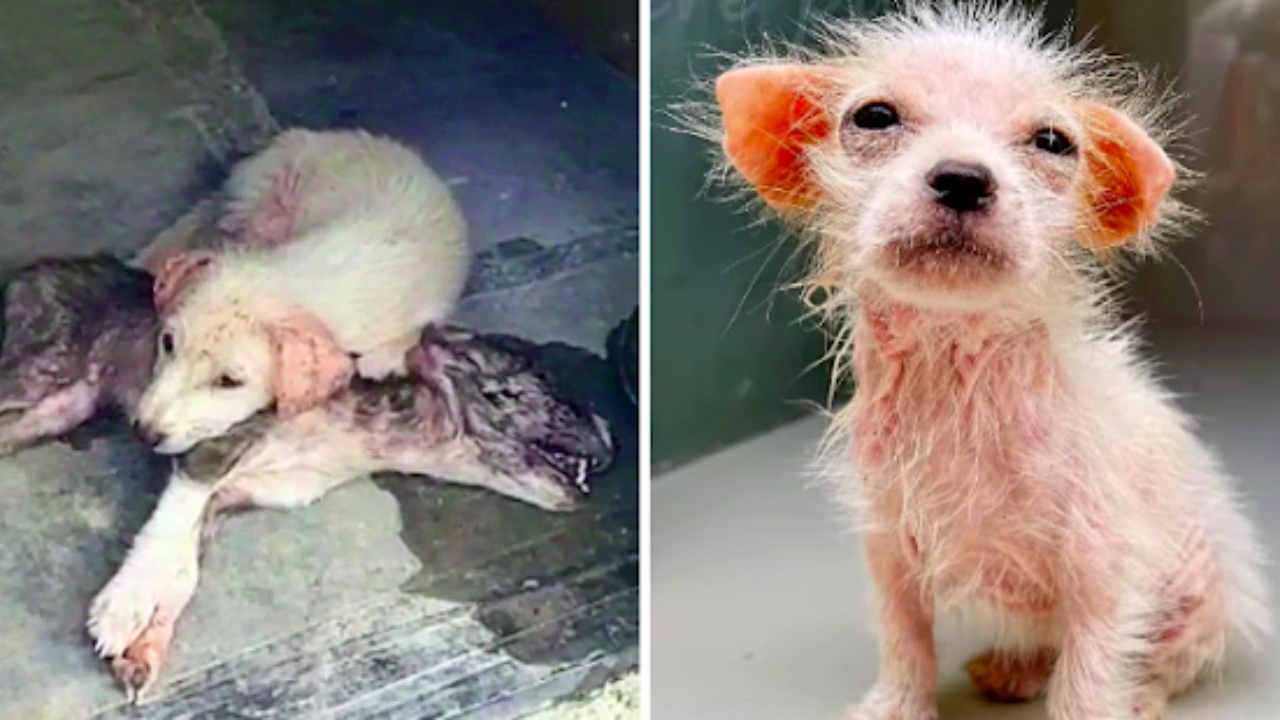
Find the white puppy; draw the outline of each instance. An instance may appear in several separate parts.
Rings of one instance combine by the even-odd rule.
[[[139,403],[138,428],[159,453],[178,453],[273,404],[285,418],[317,406],[345,384],[354,371],[371,379],[402,371],[404,352],[416,342],[422,326],[448,317],[464,288],[470,257],[465,223],[447,187],[411,149],[361,131],[292,131],[280,135],[266,150],[238,164],[222,192],[225,211],[218,228],[235,239],[216,250],[183,250],[164,257],[157,276],[156,300],[163,317],[155,377]]]
[[[827,52],[748,60],[718,78],[716,108],[696,108],[694,128],[720,142],[729,165],[762,199],[807,231],[816,254],[811,297],[838,331],[837,371],[852,369],[857,381],[856,399],[835,417],[825,467],[840,496],[855,508],[878,598],[880,678],[849,715],[850,720],[936,720],[934,621],[947,614],[994,619],[990,649],[967,668],[980,689],[1003,700],[1029,700],[1045,692],[1053,720],[1161,718],[1168,698],[1215,672],[1229,654],[1259,639],[1271,627],[1260,549],[1231,482],[1137,353],[1130,328],[1116,320],[1099,258],[1153,248],[1153,236],[1181,208],[1168,195],[1179,171],[1159,144],[1161,108],[1127,70],[1065,43],[1041,38],[1035,18],[985,2],[909,3],[897,15],[832,24]]]

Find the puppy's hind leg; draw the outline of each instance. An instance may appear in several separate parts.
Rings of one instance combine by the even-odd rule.
[[[81,381],[57,390],[33,403],[20,402],[15,396],[0,396],[0,413],[8,412],[6,417],[0,417],[0,456],[10,455],[41,441],[65,434],[89,420],[98,409],[99,391],[89,383]]]
[[[1044,693],[1048,685],[1056,659],[1056,650],[1046,648],[1033,653],[1024,653],[999,649],[986,652],[973,658],[966,664],[965,668],[973,683],[985,696],[994,701],[1004,703],[1019,703],[1031,701]]]
[[[1140,686],[1137,668],[1131,660],[1149,651],[1149,642],[1142,637],[1142,622],[1153,606],[1144,585],[1126,574],[1126,554],[1112,533],[1087,519],[1076,519],[1077,525],[1063,534],[1072,540],[1062,546],[1060,562],[1073,581],[1070,587],[1063,590],[1059,599],[1064,633],[1047,694],[1047,706],[1051,720],[1084,720],[1133,717],[1135,696]]]
[[[175,472],[147,524],[142,529],[123,565],[93,601],[87,626],[99,655],[111,661],[112,670],[133,702],[155,682],[168,654],[177,621],[196,590],[201,552],[217,527],[217,520],[228,511],[253,506],[286,508],[306,505],[357,474],[308,470],[303,460],[283,470],[254,473],[238,469],[223,477],[201,482]]]
[[[145,526],[123,567],[95,600],[90,619],[90,632],[97,641],[99,654],[111,660],[112,671],[133,702],[157,680],[173,640],[177,620],[193,596],[197,583],[200,558],[227,514],[257,506],[284,508],[310,504],[335,486],[334,476],[328,473],[290,473],[242,474],[226,480],[216,488],[175,475],[150,522]],[[134,637],[119,653],[113,652],[125,636]]]
[[[333,476],[316,473],[292,473],[286,478],[277,473],[264,474],[242,474],[232,481],[223,485],[215,492],[206,508],[201,530],[201,553],[205,552],[215,536],[221,531],[223,523],[230,516],[260,507],[264,508],[285,509],[305,506],[317,500],[342,481],[334,481]]]

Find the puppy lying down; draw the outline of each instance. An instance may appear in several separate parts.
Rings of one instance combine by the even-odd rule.
[[[155,680],[166,656],[176,621],[195,591],[202,540],[210,537],[224,512],[251,507],[289,508],[309,504],[341,484],[378,471],[431,475],[445,481],[484,487],[550,511],[571,511],[589,492],[588,476],[607,467],[614,451],[604,421],[562,399],[528,359],[525,343],[512,338],[482,337],[454,327],[429,327],[407,355],[408,376],[378,381],[356,379],[326,404],[285,420],[262,411],[175,458],[170,482],[123,564],[93,602],[87,626],[99,653],[109,660],[131,699]],[[103,408],[116,407],[130,417],[149,378],[157,324],[150,300],[148,275],[109,258],[40,262],[17,273],[4,292],[5,337],[0,349],[4,416],[0,416],[0,443],[8,452],[72,430]]]

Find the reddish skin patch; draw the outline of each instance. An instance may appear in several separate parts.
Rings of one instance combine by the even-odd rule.
[[[174,635],[174,623],[172,618],[164,617],[158,612],[139,636],[125,650],[120,657],[112,659],[111,664],[113,674],[124,687],[131,698],[135,698],[153,684],[167,658],[167,654]]]
[[[269,247],[286,243],[291,239],[300,202],[299,175],[291,169],[287,169],[273,179],[271,190],[261,205],[249,218],[244,229],[243,240],[249,247]]]
[[[830,83],[828,71],[822,68],[799,65],[766,65],[732,70],[720,76],[716,84],[716,98],[722,112],[724,150],[735,167],[769,205],[779,210],[801,210],[813,205],[821,193],[810,175],[805,156],[808,147],[830,136],[834,128],[832,117],[816,102],[815,96]]]
[[[205,275],[216,259],[212,253],[202,252],[182,252],[174,255],[166,259],[157,273],[154,281],[153,290],[154,301],[157,311],[163,314],[172,309],[192,285]]]
[[[239,238],[245,246],[253,248],[267,248],[286,243],[293,238],[298,209],[301,203],[300,174],[291,168],[285,168],[282,172],[273,177],[269,189],[259,202],[247,213],[229,213],[217,221],[217,229],[224,234]]]
[[[278,416],[288,419],[319,406],[348,384],[355,370],[351,356],[339,346],[336,340],[320,321],[306,313],[298,312],[277,322],[270,330],[275,357],[275,366],[272,385]]]
[[[1082,535],[1059,521],[1062,507],[1075,507],[1086,517],[1101,515],[1072,489],[1082,469],[1072,464],[1070,438],[1054,430],[1062,396],[1045,331],[1035,327],[1015,332],[979,318],[939,318],[904,305],[864,305],[856,330],[855,363],[862,395],[854,420],[856,462],[863,471],[872,526],[897,541],[868,545],[872,564],[894,561],[900,575],[887,575],[893,582],[931,588],[946,598],[953,590],[972,591],[1007,614],[1042,622],[1060,612],[1071,617],[1106,617],[1114,600],[1102,586],[1080,588],[1074,572],[1111,574],[1110,566],[1087,560],[1111,556],[1112,538],[1081,545],[1073,541],[1102,531],[1099,527]],[[1186,666],[1189,646],[1210,643],[1222,608],[1213,591],[1221,582],[1211,547],[1202,529],[1188,528],[1179,564],[1163,580],[1160,595],[1170,602],[1148,631],[1152,645],[1143,661],[1152,682],[1139,688],[1134,707],[1147,708],[1196,670]],[[975,658],[966,668],[977,688],[999,702],[1023,702],[1043,695],[1056,664],[1056,649],[1046,648],[1032,656],[993,651]],[[894,585],[884,585],[891,605],[904,601]],[[894,652],[919,654],[926,649],[908,644]]]
[[[1052,435],[1056,390],[1048,343],[1042,328],[1013,332],[961,319],[943,322],[907,306],[892,304],[863,310],[856,333],[854,362],[862,393],[854,426],[857,465],[862,469],[876,524],[898,528],[906,515],[925,524],[924,535],[901,538],[914,571],[929,575],[941,588],[965,586],[970,578],[979,578],[978,591],[997,606],[1019,615],[1043,619],[1055,610],[1061,589],[1054,564],[1055,548],[1044,539],[1054,537],[1058,493],[1070,490],[1074,469],[1060,460],[1070,456],[1061,438]],[[1017,522],[991,526],[991,517],[1016,518]],[[902,480],[905,473],[915,478],[908,495]],[[972,509],[972,513],[954,513],[959,502]]]
[[[1155,142],[1131,121],[1115,110],[1097,103],[1085,103],[1084,111],[1091,141],[1084,154],[1085,176],[1085,200],[1094,220],[1084,225],[1092,230],[1084,237],[1086,244],[1102,248],[1113,247],[1142,232],[1156,221],[1161,201],[1171,188],[1176,176],[1176,168]]]

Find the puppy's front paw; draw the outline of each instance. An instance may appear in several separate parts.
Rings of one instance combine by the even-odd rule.
[[[877,685],[856,705],[848,710],[842,720],[939,720],[935,702],[929,694],[905,688],[895,688],[882,685]]]
[[[195,554],[194,550],[183,553],[191,558],[139,556],[131,557],[99,593],[91,605],[87,626],[88,633],[94,639],[96,652],[103,658],[120,657],[148,628],[158,624],[171,624],[194,592],[197,579]]]
[[[110,663],[113,674],[122,685],[129,700],[134,703],[142,693],[154,683],[167,657],[178,616],[194,589],[196,578],[182,563],[154,562],[127,562],[124,566],[100,592],[91,605],[87,630],[94,640],[96,652]]]
[[[111,664],[113,674],[122,686],[129,701],[136,703],[145,691],[155,682],[166,659],[169,647],[173,637],[173,621],[157,613],[141,634],[124,651],[121,655],[112,659]]]
[[[98,594],[91,604],[87,626],[88,633],[95,643],[95,650],[100,657],[111,658],[120,656],[142,633],[154,617],[160,603],[156,584],[136,568],[126,567],[120,570]]]
[[[1153,686],[1141,690],[1133,705],[1134,717],[1140,720],[1163,720],[1166,716],[1169,698],[1168,693],[1164,688]]]

